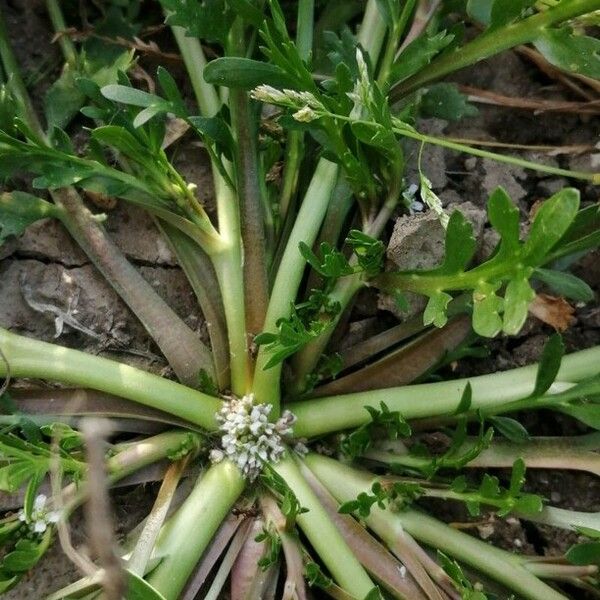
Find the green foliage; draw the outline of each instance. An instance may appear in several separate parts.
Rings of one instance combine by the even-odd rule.
[[[538,366],[535,385],[532,393],[532,397],[537,397],[543,395],[550,387],[557,377],[565,350],[562,338],[559,334],[553,334],[544,347]]]
[[[217,85],[250,90],[260,85],[265,84],[280,88],[294,87],[294,80],[282,69],[276,65],[242,57],[221,57],[210,62],[205,68],[203,73],[205,81]]]
[[[542,29],[540,36],[533,42],[536,49],[553,65],[563,70],[596,79],[600,79],[600,40],[584,35],[576,35],[566,26],[558,29]]]
[[[505,416],[494,416],[488,417],[487,421],[503,436],[513,443],[518,444],[524,443],[530,439],[529,434],[523,425],[516,420]]]
[[[450,121],[455,121],[467,117],[472,117],[478,115],[478,110],[474,105],[469,103],[465,95],[461,94],[458,90],[456,85],[451,83],[443,82],[432,85],[428,88],[421,97],[419,105],[420,114],[425,117],[434,117],[444,119]]]
[[[410,450],[410,454],[421,459],[425,458],[429,461],[415,468],[421,472],[430,479],[441,470],[459,470],[477,457],[484,450],[490,446],[494,433],[494,427],[485,428],[484,420],[480,417],[479,422],[479,431],[474,443],[466,445],[467,437],[467,418],[463,416],[458,419],[456,427],[452,432],[450,444],[443,454],[432,456],[426,447],[421,444],[414,444]],[[466,387],[456,414],[467,412],[470,405],[470,386]]]
[[[24,232],[27,227],[34,222],[40,219],[48,217],[60,217],[61,212],[56,206],[36,197],[26,193],[17,191],[0,194],[0,246],[8,236],[17,236]]]
[[[454,40],[454,35],[443,31],[434,34],[430,34],[426,32],[410,43],[400,54],[391,70],[390,77],[390,85],[394,85],[407,79],[427,65],[430,61]]]
[[[467,5],[467,11],[470,17],[486,25],[491,29],[495,29],[499,27],[507,25],[521,18],[526,15],[529,8],[534,4],[535,0],[468,0]]]
[[[375,285],[388,292],[409,291],[427,295],[429,299],[423,322],[443,326],[447,321],[446,309],[451,297],[448,291],[473,289],[473,325],[476,332],[483,336],[491,337],[502,331],[507,334],[515,334],[521,329],[527,315],[528,305],[535,295],[529,281],[536,269],[545,264],[552,250],[560,241],[576,218],[579,204],[579,194],[576,190],[568,188],[559,192],[545,202],[535,216],[527,239],[522,243],[519,238],[519,212],[504,191],[500,188],[492,194],[488,203],[488,217],[492,225],[500,235],[501,239],[497,249],[488,261],[472,269],[467,269],[475,251],[475,242],[470,224],[460,212],[456,211],[451,215],[446,232],[446,246],[444,263],[439,267],[429,271],[386,273],[374,278]],[[504,298],[496,293],[505,285]]]
[[[193,456],[197,453],[200,447],[200,438],[196,433],[189,432],[181,443],[178,448],[170,450],[166,457],[172,461],[177,461],[190,454]]]
[[[459,564],[438,550],[437,555],[440,563],[443,569],[449,576],[458,592],[460,593],[462,600],[488,600],[488,596],[480,590],[475,589],[473,585],[470,581],[464,574]]]
[[[211,42],[218,42],[224,46],[235,15],[225,0],[159,0],[168,14],[166,22],[170,25],[183,27],[190,36],[199,37]]]
[[[260,476],[260,482],[273,493],[277,500],[281,511],[286,519],[286,524],[285,529],[289,531],[293,530],[298,515],[307,512],[309,509],[302,507],[294,493],[281,476],[269,465],[265,464],[263,471]]]
[[[579,278],[569,273],[551,269],[537,268],[534,272],[534,278],[542,282],[552,289],[557,294],[578,302],[588,302],[594,299],[594,293],[588,284]]]
[[[272,566],[277,564],[281,551],[281,540],[276,531],[272,528],[264,529],[260,534],[255,537],[255,541],[265,543],[266,548],[265,552],[258,562],[259,567],[264,570],[265,570]]]
[[[371,494],[362,491],[356,499],[343,503],[339,508],[339,512],[343,514],[350,514],[355,513],[364,518],[369,516],[373,505],[376,504],[380,509],[384,509],[388,506],[393,508],[393,510],[399,510],[411,504],[417,499],[425,494],[425,489],[417,483],[406,481],[381,482],[377,481],[372,484]]]
[[[256,344],[265,346],[271,356],[265,365],[265,369],[272,368],[297,352],[304,346],[317,337],[329,326],[332,320],[339,312],[340,308],[339,303],[331,301],[327,294],[318,290],[313,290],[307,301],[291,307],[291,314],[289,318],[282,318],[277,323],[277,333],[264,332],[256,336],[254,340]]]
[[[387,405],[382,401],[379,410],[369,406],[363,407],[370,413],[371,421],[345,436],[341,443],[341,449],[343,453],[352,458],[363,455],[371,446],[375,440],[388,439],[397,439],[400,437],[407,437],[411,435],[411,428],[398,411],[390,411]]]
[[[14,433],[0,433],[0,457],[6,466],[0,467],[0,490],[7,492],[15,492],[27,483],[31,486],[29,494],[32,498],[43,478],[50,469],[53,458],[52,450],[49,444],[41,440],[35,443],[24,440]],[[65,475],[70,475],[76,478],[80,477],[85,471],[85,463],[71,457],[69,453],[59,445],[59,455],[57,459]]]
[[[517,459],[513,465],[509,487],[505,489],[500,486],[498,478],[486,473],[477,489],[471,490],[465,475],[461,475],[454,479],[451,485],[451,493],[449,497],[463,501],[470,515],[478,517],[481,513],[481,504],[496,507],[498,516],[505,516],[511,513],[537,514],[543,509],[542,499],[536,495],[523,492],[522,488],[525,482],[525,462],[521,459]]]
[[[385,245],[380,241],[358,230],[351,230],[346,240],[356,257],[356,265],[352,266],[344,254],[325,241],[320,246],[319,250],[320,256],[314,253],[305,243],[301,242],[299,248],[303,257],[317,273],[327,280],[330,288],[332,283],[339,278],[360,272],[364,273],[368,277],[372,277],[382,271],[385,254]]]
[[[14,587],[38,562],[48,548],[51,538],[51,533],[48,529],[43,536],[37,539],[30,539],[22,537],[16,541],[0,560],[0,593],[4,593]],[[0,538],[2,529],[6,528],[6,525],[2,525],[0,531]]]
[[[134,53],[107,39],[118,37],[131,40],[138,34],[140,27],[135,21],[134,11],[125,6],[114,4],[104,12],[104,16],[94,23],[94,35],[84,40],[74,61],[66,63],[60,76],[50,87],[44,97],[44,110],[48,129],[51,130],[55,127],[64,129],[76,115],[86,100],[86,94],[79,88],[78,81],[82,78],[92,81],[100,87],[117,82],[119,73],[128,71],[134,64]]]

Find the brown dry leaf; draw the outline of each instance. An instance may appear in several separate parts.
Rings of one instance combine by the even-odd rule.
[[[562,297],[557,297],[541,293],[536,295],[529,307],[529,312],[534,316],[543,322],[551,326],[556,330],[560,332],[565,331],[573,323],[575,319],[573,315],[575,309]]]

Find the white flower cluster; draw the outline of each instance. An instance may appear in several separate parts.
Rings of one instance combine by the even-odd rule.
[[[285,450],[284,442],[292,437],[292,427],[297,418],[287,409],[275,423],[267,420],[273,406],[265,404],[254,404],[254,395],[246,395],[239,399],[235,398],[225,403],[216,416],[223,434],[221,440],[222,449],[212,451],[210,455],[211,462],[215,463],[227,458],[233,461],[242,472],[245,477],[251,480],[255,479],[260,472],[264,463],[269,462],[278,462]]]
[[[18,516],[19,520],[28,524],[30,531],[37,534],[41,534],[45,532],[49,524],[55,523],[60,520],[60,512],[55,510],[49,510],[47,506],[47,497],[43,494],[39,494],[34,501],[33,507],[30,518],[28,519],[23,509],[20,510]]]
[[[297,120],[301,122],[309,122],[320,117],[317,111],[323,110],[324,106],[312,93],[304,91],[300,92],[295,90],[287,89],[280,90],[269,85],[260,85],[250,92],[251,97],[262,102],[297,109],[292,116]]]

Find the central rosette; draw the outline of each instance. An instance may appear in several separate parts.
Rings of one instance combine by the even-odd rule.
[[[286,450],[286,443],[293,439],[293,425],[296,418],[289,410],[285,410],[279,419],[273,422],[268,419],[273,406],[269,404],[255,404],[253,393],[239,398],[233,398],[223,402],[223,406],[215,416],[220,425],[221,437],[221,449],[212,450],[210,456],[212,463],[228,458],[236,464],[246,478],[252,480],[256,478],[265,463],[277,463]],[[296,444],[296,451],[304,450],[303,444]]]

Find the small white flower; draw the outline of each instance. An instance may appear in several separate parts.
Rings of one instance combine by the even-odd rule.
[[[289,411],[284,411],[283,415],[274,424],[267,419],[273,406],[264,404],[254,404],[254,395],[248,395],[239,399],[235,398],[225,403],[215,416],[220,425],[221,435],[221,450],[213,450],[210,454],[210,460],[214,463],[221,461],[226,456],[233,460],[240,469],[245,477],[252,480],[259,474],[263,464],[267,462],[278,462],[285,450],[284,441],[292,435],[292,426],[297,418]]]
[[[47,497],[43,494],[39,494],[34,501],[30,517],[29,519],[22,508],[19,512],[18,517],[20,521],[27,523],[31,532],[38,534],[44,533],[49,525],[58,522],[61,516],[59,511],[53,510],[49,510],[47,506]]]
[[[254,99],[266,103],[278,104],[286,101],[286,95],[281,91],[269,85],[261,85],[251,91],[250,96]]]

